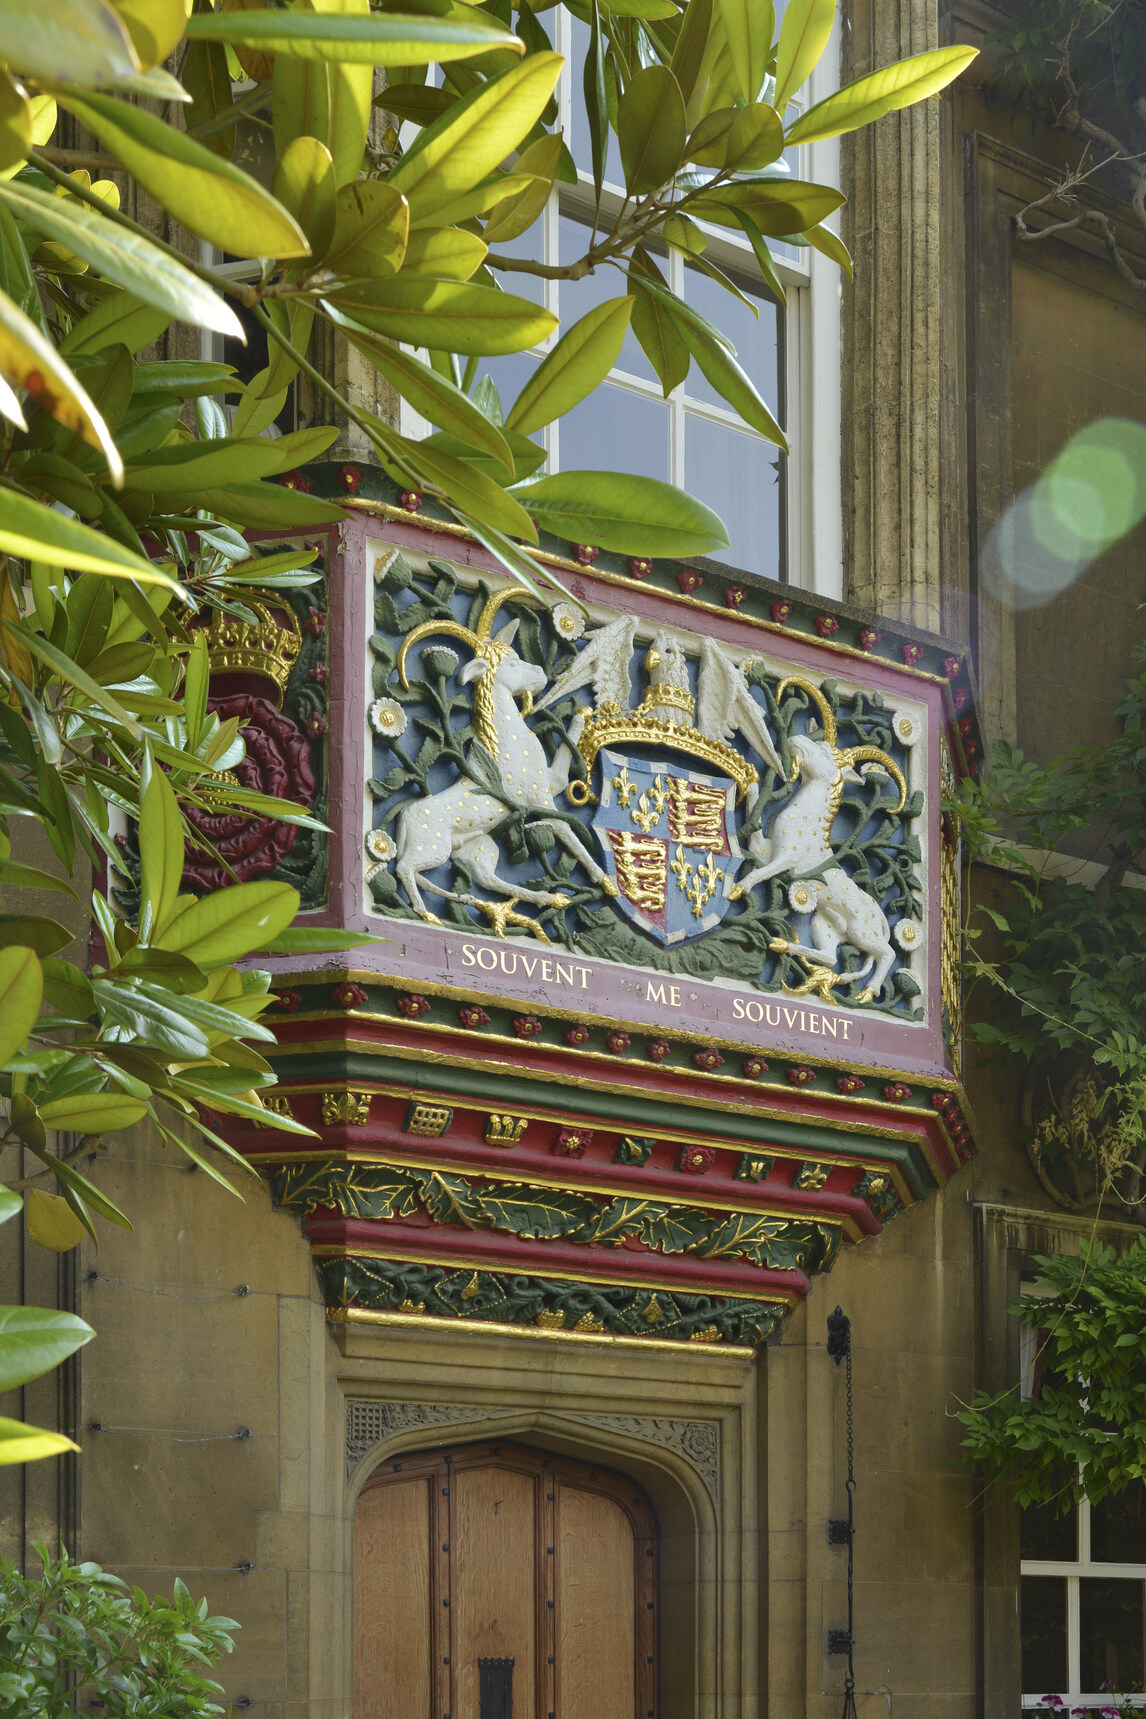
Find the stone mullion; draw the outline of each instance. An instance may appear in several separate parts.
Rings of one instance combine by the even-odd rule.
[[[942,260],[939,223],[940,117],[937,103],[929,102],[886,119],[846,140],[841,163],[857,277],[845,300],[844,503],[846,561],[851,570],[850,600],[927,628],[939,629],[941,304]],[[883,64],[939,45],[934,0],[918,0],[901,10],[872,0],[852,0],[842,76],[849,81]]]

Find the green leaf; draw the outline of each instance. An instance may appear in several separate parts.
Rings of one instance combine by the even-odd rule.
[[[557,319],[548,311],[530,301],[472,282],[436,281],[399,276],[388,280],[352,283],[331,294],[330,301],[368,329],[413,346],[481,356],[495,356],[524,350],[548,336],[557,326]]]
[[[43,976],[37,956],[32,948],[20,943],[0,948],[0,1063],[6,1062],[17,1052],[24,1049],[29,1035],[37,1021],[43,993]]]
[[[8,1418],[0,1417],[0,1466],[10,1465],[39,1460],[70,1451],[79,1451],[79,1447],[64,1435],[39,1428]]]
[[[320,262],[325,258],[334,235],[336,212],[336,187],[333,158],[327,146],[312,136],[301,135],[294,138],[278,158],[272,183],[273,194],[294,217],[306,235],[314,262]]]
[[[40,1189],[31,1189],[27,1195],[26,1222],[29,1236],[38,1245],[52,1252],[68,1252],[81,1242],[87,1230],[66,1199]]]
[[[509,71],[472,91],[423,132],[387,177],[389,186],[405,195],[410,205],[412,225],[419,223],[483,181],[525,137],[542,114],[552,94],[563,61],[560,55],[545,52],[531,55]]]
[[[686,134],[684,101],[676,78],[667,66],[653,65],[640,70],[631,79],[618,104],[617,129],[626,186],[631,195],[643,196],[654,192],[673,178],[684,157]]]
[[[0,195],[20,221],[79,255],[110,280],[143,301],[191,325],[204,327],[242,341],[242,326],[225,301],[184,266],[145,238],[111,222],[107,217],[72,198],[58,198],[22,181],[0,184]]]
[[[15,634],[26,649],[53,670],[61,679],[80,692],[124,727],[133,738],[139,739],[142,732],[138,725],[117,700],[80,668],[65,654],[40,635],[25,628],[14,627],[10,622],[0,619],[0,624],[7,634]]]
[[[263,951],[267,953],[297,954],[334,952],[369,945],[377,945],[391,941],[365,933],[317,926],[292,926],[264,944]]]
[[[547,203],[562,159],[564,144],[560,133],[546,134],[522,152],[515,165],[515,176],[526,173],[535,175],[531,185],[497,203],[490,211],[484,230],[485,245],[501,244],[521,235],[540,217]]]
[[[235,483],[224,489],[207,489],[196,498],[197,505],[212,515],[246,529],[304,527],[337,522],[347,518],[346,510],[338,504],[301,491],[286,488],[273,482],[254,482],[245,484]]]
[[[462,459],[500,484],[505,483],[505,469],[501,462],[479,452],[458,438],[435,432],[431,437],[422,438],[420,445],[432,447]],[[501,433],[513,457],[513,481],[521,481],[532,474],[546,459],[545,447],[517,433],[502,429]]]
[[[14,171],[23,163],[32,144],[32,109],[27,97],[4,70],[0,67],[0,173]]]
[[[244,484],[287,471],[320,456],[335,439],[338,432],[328,425],[274,439],[225,437],[180,442],[154,451],[146,464],[128,466],[128,480],[131,488],[169,495],[192,494],[229,483]]]
[[[536,542],[536,534],[531,520],[520,504],[499,483],[465,460],[442,451],[432,443],[396,438],[402,458],[418,473],[420,482],[439,488],[450,505],[509,535]]]
[[[875,121],[887,113],[913,104],[945,89],[979,54],[974,47],[952,46],[916,55],[861,78],[805,111],[787,131],[787,141],[808,143],[835,137]]]
[[[593,308],[567,331],[524,386],[506,419],[506,428],[528,435],[565,414],[604,380],[619,356],[632,312],[633,300],[627,297],[610,300]]]
[[[834,233],[822,224],[805,230],[804,236],[809,245],[839,264],[849,280],[853,277],[852,259],[843,241]]]
[[[637,18],[648,21],[661,21],[679,16],[682,9],[672,0],[603,0],[604,9],[613,16]]]
[[[489,247],[476,235],[452,226],[438,229],[422,229],[410,235],[401,271],[408,277],[417,276],[445,279],[468,280],[482,263]]]
[[[133,354],[158,339],[166,330],[172,319],[172,315],[125,291],[114,291],[73,324],[71,331],[60,343],[60,351],[69,355],[98,352],[106,347],[121,344]]]
[[[696,84],[703,60],[712,24],[713,0],[690,0],[685,9],[670,64],[687,106]]]
[[[775,19],[773,0],[718,0],[732,63],[741,95],[746,105],[757,102],[767,74],[770,60]]]
[[[39,956],[48,956],[65,947],[72,941],[72,933],[57,921],[46,917],[0,913],[0,951],[6,952],[21,945],[31,949]]]
[[[746,213],[764,236],[784,236],[798,234],[821,222],[845,201],[844,195],[833,187],[779,178],[745,179],[690,195],[684,204],[689,213],[719,225],[734,226],[739,224],[738,212]]]
[[[0,886],[45,889],[67,893],[78,899],[71,885],[64,879],[36,867],[28,866],[0,857]]]
[[[402,264],[409,232],[410,209],[406,199],[388,184],[367,180],[345,185],[337,192],[335,232],[324,265],[345,278],[356,276],[384,277],[395,274]]]
[[[153,945],[184,954],[205,970],[229,963],[266,946],[267,941],[286,929],[298,911],[299,893],[284,883],[256,882],[230,886],[184,908],[152,937]]]
[[[165,772],[154,767],[141,800],[138,834],[141,868],[141,936],[145,936],[149,927],[163,921],[178,895],[184,864],[184,830],[176,797]]]
[[[647,282],[631,268],[628,279],[633,302],[631,324],[634,334],[660,381],[665,399],[683,381],[688,372],[690,360],[689,350],[682,337],[679,327],[668,306],[659,295],[641,290]]]
[[[498,428],[477,408],[463,392],[400,347],[348,329],[348,339],[418,412],[440,428],[457,436],[464,442],[481,449],[501,465],[508,476],[513,476],[513,458],[505,439]]]
[[[32,405],[43,405],[58,421],[77,433],[87,444],[103,453],[112,482],[118,487],[123,483],[123,463],[110,431],[94,402],[53,346],[7,294],[0,292],[0,373],[17,386],[28,391]],[[0,196],[12,188],[0,182]]]
[[[781,26],[776,63],[774,105],[782,115],[790,99],[803,84],[821,58],[829,40],[835,20],[836,0],[788,0]]]
[[[782,305],[786,300],[786,291],[784,285],[776,271],[774,261],[760,230],[749,216],[738,210],[736,214],[738,223],[749,239],[762,276],[765,282],[776,301]]]
[[[476,14],[472,22],[390,13],[367,16],[347,16],[270,10],[194,14],[187,20],[186,39],[212,39],[255,48],[286,58],[393,66],[415,66],[431,61],[443,63],[470,58],[497,48],[523,53],[523,44],[503,27]]]
[[[221,43],[199,41],[188,43],[180,68],[180,78],[192,102],[185,116],[187,130],[195,130],[214,121],[218,115],[231,107],[234,100],[226,49]],[[233,122],[213,128],[203,140],[208,149],[228,160],[232,158],[236,137],[236,126]]]
[[[592,178],[599,210],[604,173],[609,128],[606,78],[605,74],[606,60],[603,50],[599,0],[590,0],[589,12],[590,38],[583,65],[583,110],[590,137]]]
[[[166,212],[203,238],[240,257],[292,258],[310,255],[302,227],[254,179],[144,109],[95,94],[79,98],[70,90],[57,92],[62,105],[93,132]],[[226,14],[222,17],[241,18],[251,14]]]
[[[112,7],[99,0],[53,0],[50,8],[35,0],[4,0],[0,25],[4,58],[26,75],[44,83],[65,82],[92,87],[107,87],[140,71],[139,62],[128,35]]]
[[[4,1186],[0,1184],[0,1223],[6,1222],[21,1213],[23,1209],[23,1202],[20,1196]]]
[[[728,536],[719,518],[699,501],[674,486],[658,480],[613,472],[573,471],[546,476],[515,488],[513,493],[541,527],[564,539],[589,543],[624,554],[647,556],[678,556],[709,554],[728,546]]]
[[[0,1393],[20,1387],[58,1366],[94,1336],[92,1328],[73,1314],[26,1306],[0,1306]]]
[[[167,572],[77,520],[67,518],[35,500],[0,487],[0,551],[76,572],[87,571],[180,590]]]
[[[739,172],[756,171],[770,166],[781,158],[784,146],[784,135],[779,113],[768,103],[758,103],[750,107],[737,110],[728,133],[724,164],[727,170]]]

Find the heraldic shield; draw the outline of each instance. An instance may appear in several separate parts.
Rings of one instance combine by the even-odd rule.
[[[594,825],[609,873],[618,888],[618,904],[635,923],[668,947],[714,929],[724,916],[742,856],[732,819],[738,789],[733,781],[682,769],[678,763],[645,759],[601,749],[602,784]]]

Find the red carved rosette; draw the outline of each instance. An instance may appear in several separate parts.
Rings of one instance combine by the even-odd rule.
[[[630,1037],[626,1032],[617,1031],[609,1033],[606,1040],[609,1051],[615,1055],[623,1054],[630,1046]]]
[[[957,679],[962,669],[962,659],[953,655],[949,655],[944,658],[943,665],[943,672],[946,678],[950,681]]]
[[[415,1019],[424,1014],[429,1012],[431,1006],[428,1000],[422,995],[414,994],[400,997],[396,999],[396,1007],[403,1016],[408,1019]]]
[[[839,629],[839,621],[833,616],[822,614],[813,617],[813,625],[821,638],[831,638]]]
[[[748,1079],[758,1079],[768,1073],[768,1063],[760,1057],[751,1056],[743,1059],[742,1066],[742,1071]]]
[[[572,543],[573,556],[579,565],[589,567],[599,558],[600,550],[597,546],[580,543]]]
[[[723,593],[725,606],[734,610],[739,610],[747,598],[747,592],[741,587],[736,586],[726,588]]]
[[[646,1056],[655,1063],[661,1063],[668,1059],[671,1053],[671,1047],[668,1041],[661,1039],[656,1039],[646,1044]]]
[[[866,653],[872,650],[882,641],[882,634],[879,630],[868,627],[860,628],[859,639],[860,646]]]
[[[587,1043],[590,1035],[587,1027],[580,1024],[575,1024],[566,1029],[565,1042],[574,1048],[579,1048]]]
[[[653,564],[651,559],[642,557],[630,557],[627,563],[628,573],[634,578],[642,580],[646,579],[652,571]]]
[[[477,1005],[466,1005],[458,1008],[458,1016],[463,1026],[472,1029],[479,1028],[489,1023],[491,1017],[484,1009]]]
[[[836,1083],[837,1089],[846,1096],[851,1096],[865,1089],[865,1083],[858,1075],[846,1074],[837,1078]]]
[[[302,1002],[302,993],[294,989],[284,989],[274,993],[277,1007],[289,1014],[297,1012]]]
[[[224,723],[238,717],[246,754],[233,769],[239,787],[309,807],[317,790],[307,740],[296,724],[267,699],[246,693],[208,701],[208,708]],[[186,811],[187,823],[213,845],[241,882],[251,880],[273,869],[294,846],[298,827],[264,816],[211,812],[189,806]],[[184,861],[183,887],[203,894],[222,889],[230,880],[223,867],[204,854],[191,850]]]
[[[915,667],[924,656],[924,647],[915,642],[907,642],[902,647],[902,655],[904,663],[909,667]]]
[[[593,1137],[593,1131],[589,1129],[562,1128],[556,1137],[550,1150],[554,1155],[579,1159],[583,1157]]]
[[[724,1059],[720,1053],[714,1048],[709,1047],[700,1049],[693,1053],[692,1060],[695,1066],[705,1072],[713,1072],[723,1065]]]
[[[777,600],[770,605],[770,610],[773,622],[778,625],[785,625],[792,614],[792,604],[785,600]]]
[[[888,1102],[897,1103],[902,1103],[911,1097],[910,1088],[902,1083],[896,1082],[885,1085],[883,1089],[883,1096]]]
[[[716,1159],[716,1153],[713,1147],[694,1145],[684,1147],[678,1156],[676,1163],[677,1170],[683,1173],[693,1175],[703,1175],[712,1167]]]
[[[529,1039],[539,1036],[543,1030],[543,1025],[539,1018],[533,1015],[514,1017],[512,1024],[515,1035],[523,1039]]]
[[[789,1083],[797,1087],[802,1087],[812,1084],[815,1079],[815,1073],[813,1069],[807,1066],[802,1065],[787,1068],[786,1074]]]
[[[348,1010],[361,1007],[367,1000],[367,992],[361,985],[347,981],[333,987],[331,992],[334,1003],[340,1008]]]
[[[697,589],[703,582],[703,576],[694,570],[686,569],[677,574],[677,583],[683,594],[688,595]]]

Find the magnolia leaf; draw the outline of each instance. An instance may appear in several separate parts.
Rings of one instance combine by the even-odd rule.
[[[32,1240],[49,1251],[67,1252],[80,1243],[87,1232],[84,1225],[64,1198],[39,1189],[31,1189],[28,1195],[26,1217],[28,1232]],[[0,1346],[4,1339],[0,1335]]]
[[[122,345],[133,354],[155,341],[165,332],[172,319],[172,314],[155,306],[128,292],[117,290],[111,292],[90,311],[77,319],[68,335],[60,342],[60,350],[70,356],[97,352],[108,346]]]
[[[424,229],[410,234],[402,266],[402,273],[409,278],[415,276],[447,280],[468,280],[482,263],[489,247],[476,235],[453,226],[435,229]],[[496,204],[494,214],[502,204]]]
[[[330,294],[331,302],[369,329],[410,345],[479,356],[494,356],[521,351],[541,341],[557,327],[557,318],[531,301],[471,282],[425,280],[400,276],[393,279],[352,283]]]
[[[334,236],[325,260],[326,267],[345,278],[356,276],[384,277],[393,275],[401,268],[409,231],[410,210],[406,198],[388,184],[372,181],[358,181],[344,186],[337,192]]]
[[[294,258],[310,255],[304,232],[289,212],[247,174],[144,109],[101,95],[78,96],[72,90],[56,92],[61,104],[95,134],[167,213],[204,239],[240,257]]]
[[[640,70],[632,77],[618,104],[617,127],[626,187],[631,194],[641,196],[652,193],[671,180],[681,164],[685,149],[686,131],[684,101],[676,79],[669,67],[654,65]]]
[[[333,160],[329,148],[313,136],[299,135],[287,146],[277,161],[272,186],[273,193],[296,219],[307,237],[314,261],[320,262],[325,258],[334,235],[336,214],[336,189]]]
[[[474,57],[496,47],[523,54],[525,45],[503,27],[478,15],[466,22],[394,13],[348,16],[270,9],[263,11],[195,13],[186,21],[186,39],[213,39],[287,58],[324,62],[338,61],[368,65],[413,66],[432,61],[443,63]]]
[[[781,26],[776,61],[774,105],[782,115],[791,98],[804,83],[824,53],[835,21],[836,0],[788,0]]]
[[[770,166],[781,157],[784,147],[784,134],[781,119],[775,108],[766,103],[759,103],[736,111],[727,138],[724,165],[728,171],[756,171]]]
[[[718,516],[689,494],[660,480],[613,472],[573,471],[546,476],[516,487],[512,492],[541,527],[566,540],[591,543],[622,554],[646,556],[676,556],[709,554],[728,547],[728,536]]]
[[[159,65],[167,59],[182,38],[187,16],[184,0],[111,0],[121,21],[127,30],[141,66],[147,68]]]
[[[0,949],[0,1063],[6,1063],[15,1053],[24,1049],[29,1035],[37,1021],[43,993],[43,975],[36,952],[30,947],[14,943]]]
[[[39,1460],[70,1451],[79,1452],[80,1447],[64,1435],[39,1428],[8,1418],[0,1417],[0,1466],[11,1465]]]
[[[104,1092],[79,1094],[50,1101],[39,1106],[40,1118],[47,1128],[74,1131],[86,1135],[98,1135],[132,1126],[146,1114],[147,1106],[141,1101],[121,1093]]]
[[[832,231],[821,224],[805,230],[804,237],[809,245],[839,264],[850,281],[853,274],[852,259],[843,241]]]
[[[688,196],[685,205],[689,213],[719,225],[739,226],[738,213],[745,212],[765,236],[783,236],[799,234],[820,223],[845,202],[843,193],[829,186],[780,178],[741,179]]]
[[[562,157],[564,146],[560,132],[544,135],[522,153],[515,164],[515,176],[526,173],[535,175],[532,184],[497,203],[490,211],[484,230],[485,244],[504,243],[524,233],[542,213],[548,201]]]
[[[0,291],[0,374],[27,392],[33,404],[40,405],[65,426],[75,431],[88,445],[102,451],[113,483],[118,487],[123,483],[123,463],[106,422],[79,381],[32,320],[4,293]],[[0,184],[0,196],[10,188]]]
[[[6,381],[0,376],[0,415],[23,431],[27,430],[27,423],[18,397]]]
[[[497,427],[477,408],[463,392],[399,346],[351,330],[347,331],[349,340],[421,415],[440,428],[456,435],[463,441],[483,450],[502,465],[508,477],[513,476],[513,458],[507,443]]]
[[[412,223],[426,218],[483,181],[525,137],[542,114],[552,94],[563,61],[560,55],[545,52],[531,56],[499,77],[477,87],[422,133],[388,176],[387,184],[404,194],[410,203]]]
[[[86,696],[91,703],[101,708],[127,731],[136,741],[142,737],[142,730],[119,702],[66,655],[42,636],[26,628],[17,629],[8,621],[0,618],[0,624],[4,629],[6,636],[17,635],[27,650],[54,671],[58,677]]]
[[[44,84],[61,82],[102,89],[140,72],[140,65],[128,34],[114,9],[100,0],[52,0],[49,7],[40,0],[3,0],[0,34],[3,41],[3,58],[26,75]]]
[[[913,104],[943,90],[978,56],[977,48],[955,45],[916,55],[861,78],[805,111],[788,130],[787,141],[808,143],[835,137],[876,121],[887,113]]]
[[[603,9],[614,16],[637,18],[648,21],[661,21],[679,16],[680,12],[683,8],[675,4],[675,0],[603,0]]]
[[[232,158],[237,135],[236,123],[220,125],[213,124],[219,114],[230,109],[234,100],[227,51],[223,44],[208,42],[188,43],[179,73],[192,103],[185,117],[188,130],[193,131],[206,126],[212,126],[202,139],[208,149],[228,160]]]
[[[262,945],[265,953],[323,953],[388,942],[389,939],[376,937],[370,934],[334,928],[300,926],[287,929]]]
[[[187,267],[141,236],[110,222],[105,216],[72,198],[58,198],[22,181],[0,185],[0,196],[19,220],[83,258],[108,279],[145,302],[193,326],[201,326],[241,340],[245,339],[241,324],[224,300],[196,277]]]
[[[529,378],[506,418],[506,428],[528,435],[565,414],[602,382],[619,357],[632,312],[633,300],[627,297],[611,300],[595,307],[570,328]]]
[[[683,381],[688,372],[690,359],[689,351],[681,335],[679,326],[665,301],[668,297],[641,290],[647,283],[630,268],[628,279],[633,302],[631,321],[633,332],[660,381],[665,399]]]
[[[755,104],[762,89],[770,61],[775,20],[773,0],[718,0],[732,65],[741,96],[746,104]]]
[[[138,834],[141,869],[141,936],[146,934],[144,920],[149,927],[161,922],[166,916],[178,895],[184,864],[184,828],[176,798],[165,771],[153,768],[141,800]]]
[[[345,509],[335,501],[330,501],[271,482],[234,483],[225,488],[204,490],[197,498],[197,505],[208,512],[243,529],[304,527],[339,522],[347,517]]]
[[[536,532],[529,516],[518,502],[499,483],[472,464],[424,441],[396,438],[402,456],[423,482],[440,489],[448,503],[464,514],[472,515],[485,524],[508,535],[536,542]]]
[[[232,886],[184,906],[152,935],[152,945],[184,954],[204,969],[225,965],[261,948],[290,925],[299,907],[299,893],[286,884],[261,881]]]
[[[684,12],[670,64],[687,106],[694,90],[704,57],[712,24],[713,0],[689,0]]]
[[[0,66],[0,172],[5,175],[16,170],[26,158],[33,141],[33,117],[31,105],[27,97]]]
[[[28,1383],[59,1365],[94,1336],[92,1328],[73,1314],[28,1306],[0,1306],[0,1393]]]
[[[8,1221],[23,1211],[23,1201],[20,1195],[0,1184],[0,1224]]]

